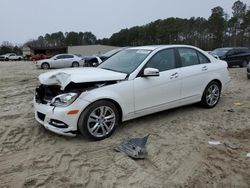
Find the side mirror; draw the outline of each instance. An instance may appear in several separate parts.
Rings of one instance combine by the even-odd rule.
[[[159,70],[154,68],[145,68],[143,72],[143,77],[144,77],[159,76],[160,74],[159,75]]]
[[[218,55],[214,55],[214,58],[219,59],[220,59]]]
[[[57,58],[54,58],[54,60],[57,60]]]

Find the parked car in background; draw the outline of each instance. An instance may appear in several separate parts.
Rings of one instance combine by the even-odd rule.
[[[58,134],[72,136],[79,132],[96,140],[104,139],[112,134],[120,122],[132,119],[149,114],[168,109],[199,102],[206,108],[214,108],[219,101],[221,93],[226,87],[230,80],[226,62],[215,58],[203,51],[195,47],[183,45],[163,45],[161,46],[148,46],[128,48],[119,52],[102,63],[98,67],[94,67],[74,69],[66,69],[48,72],[40,75],[39,80],[41,84],[36,90],[34,99],[35,119],[47,129]]]
[[[8,60],[15,61],[19,60],[19,61],[23,59],[23,56],[17,55],[14,53],[8,53],[4,55],[2,55],[0,56],[0,60],[5,61],[10,61]]]
[[[82,58],[72,54],[58,54],[60,55],[56,55],[48,59],[46,59],[40,60],[35,62],[36,67],[44,69],[57,68],[76,67],[83,66],[84,60],[83,62]]]
[[[50,57],[48,55],[44,54],[34,54],[36,55],[31,55],[30,60],[35,61],[43,59],[47,59]]]
[[[101,57],[95,56],[87,56],[83,57],[84,62],[84,66],[87,67],[96,67],[103,61],[99,58]]]
[[[250,62],[247,67],[247,78],[250,79]]]
[[[232,48],[219,48],[214,50],[209,54],[216,56],[214,57],[218,56],[221,60],[225,60],[228,64],[229,67],[231,67],[235,65],[237,65],[241,67],[246,67],[248,64],[250,60],[250,49],[242,47],[236,47]]]

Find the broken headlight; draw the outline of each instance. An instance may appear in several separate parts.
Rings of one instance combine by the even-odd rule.
[[[58,107],[64,107],[68,106],[74,102],[78,96],[78,94],[76,93],[64,93],[66,94],[61,94],[53,98],[51,102],[51,105]]]

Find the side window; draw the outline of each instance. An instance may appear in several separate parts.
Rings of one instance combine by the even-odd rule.
[[[199,64],[199,60],[196,52],[194,49],[186,48],[179,48],[178,50],[181,60],[182,65],[183,67],[188,66],[195,65]]]
[[[242,53],[250,53],[250,50],[248,49],[244,49],[243,48]]]
[[[90,62],[94,63],[98,63],[98,62],[97,58],[94,58],[90,60],[92,61]]]
[[[63,59],[64,58],[63,55],[60,55],[55,57],[58,59]]]
[[[71,55],[65,55],[64,59],[65,58],[73,58],[73,56]]]
[[[235,53],[235,51],[233,50],[231,50],[227,52],[227,55],[234,55]]]
[[[210,61],[206,56],[201,53],[197,51],[197,52],[199,59],[200,64],[210,63]]]
[[[235,50],[235,55],[238,54],[242,53],[240,49],[235,49],[234,52]]]
[[[146,65],[147,68],[154,68],[159,69],[160,72],[176,68],[175,63],[175,56],[174,49],[165,49],[167,50],[163,50],[157,53],[150,59]]]

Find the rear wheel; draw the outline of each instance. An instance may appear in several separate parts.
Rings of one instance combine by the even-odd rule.
[[[84,110],[79,119],[78,126],[79,130],[82,135],[86,135],[90,138],[94,140],[101,140],[106,138],[110,136],[115,130],[118,124],[119,120],[119,114],[117,109],[115,105],[109,101],[101,100],[102,101],[93,102],[95,103],[91,104]]]
[[[72,67],[79,67],[79,63],[77,62],[73,62],[72,65]]]
[[[212,108],[215,107],[218,102],[219,101],[221,92],[221,88],[220,84],[216,81],[213,81],[209,83],[205,89],[202,97],[201,103],[204,107],[208,108]]]
[[[51,66],[47,63],[43,63],[41,66],[42,69],[49,69],[50,67]]]
[[[240,67],[247,67],[248,63],[247,60],[244,60],[240,65]]]

